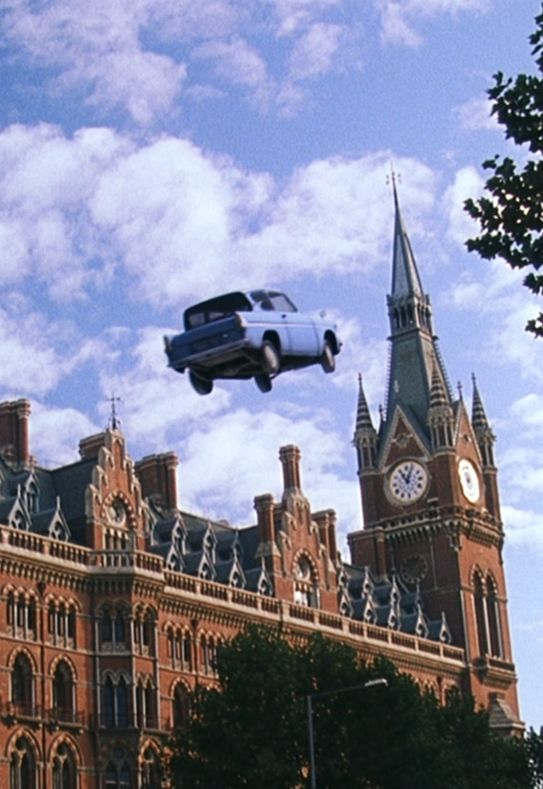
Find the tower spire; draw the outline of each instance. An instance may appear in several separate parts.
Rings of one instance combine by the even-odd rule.
[[[484,467],[490,468],[494,468],[494,458],[493,449],[495,441],[495,437],[487,419],[483,403],[478,388],[475,375],[472,374],[473,393],[472,402],[472,423],[482,457]]]
[[[395,216],[391,292],[387,299],[390,327],[391,355],[386,409],[388,422],[399,404],[414,416],[422,433],[428,437],[428,416],[434,372],[446,397],[450,400],[446,375],[437,346],[437,338],[433,335],[432,314],[429,296],[424,292],[413,252],[400,209],[396,180],[393,175],[392,180]]]
[[[376,457],[377,433],[373,425],[364,390],[362,380],[360,373],[358,377],[359,386],[357,410],[353,443],[357,450],[358,458],[359,471],[375,465]]]

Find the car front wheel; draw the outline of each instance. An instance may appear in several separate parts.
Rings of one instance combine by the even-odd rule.
[[[264,340],[261,350],[262,366],[264,372],[268,375],[274,375],[278,373],[280,368],[280,356],[274,344],[268,340]]]
[[[200,376],[193,371],[194,370],[189,370],[189,380],[192,386],[197,393],[201,395],[205,395],[210,394],[213,388],[213,380],[211,379]]]
[[[265,374],[256,374],[254,378],[255,378],[255,382],[258,388],[261,392],[266,393],[270,392],[272,388],[272,383],[270,379],[269,375]]]
[[[330,373],[334,372],[336,365],[336,361],[331,347],[328,341],[325,341],[321,358],[321,365],[325,373]]]

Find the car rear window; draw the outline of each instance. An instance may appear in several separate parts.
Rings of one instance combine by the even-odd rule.
[[[249,311],[253,309],[251,303],[245,294],[241,292],[233,292],[202,302],[187,309],[184,314],[184,321],[185,329],[195,328],[205,324],[222,318],[237,311]]]

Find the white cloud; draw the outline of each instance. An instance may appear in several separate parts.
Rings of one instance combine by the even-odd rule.
[[[4,176],[0,178],[0,235],[6,239],[4,282],[17,282],[31,276],[45,286],[52,298],[69,300],[97,289],[101,292],[125,272],[130,296],[161,308],[181,303],[205,290],[219,291],[245,285],[247,268],[251,267],[254,281],[263,284],[309,275],[368,270],[387,254],[390,240],[390,217],[381,207],[389,197],[385,183],[390,154],[380,151],[357,159],[335,158],[315,161],[297,170],[286,182],[275,182],[269,174],[244,171],[226,157],[211,156],[186,140],[167,136],[137,147],[130,139],[106,130],[81,130],[69,139],[49,125],[30,129],[15,126],[0,133],[0,162]],[[431,208],[435,177],[427,167],[411,158],[396,161],[406,176],[401,198],[414,236],[421,228],[420,218]]]
[[[457,171],[453,182],[446,191],[443,198],[443,202],[449,225],[447,232],[449,238],[465,248],[466,239],[477,235],[480,227],[467,213],[464,208],[464,203],[467,198],[477,198],[483,190],[483,180],[476,168],[469,166]]]
[[[334,24],[315,23],[297,40],[290,57],[291,76],[296,79],[305,79],[326,73],[330,70],[333,59],[338,49],[344,31],[341,26]]]
[[[461,127],[468,130],[493,130],[498,128],[497,120],[491,113],[491,103],[487,96],[481,96],[469,100],[454,109],[453,112],[458,119]]]
[[[507,538],[511,545],[531,549],[543,550],[543,531],[541,528],[541,515],[536,511],[506,505],[502,507],[502,517],[505,524]]]
[[[30,422],[30,441],[32,454],[40,465],[48,467],[56,467],[74,462],[79,459],[78,446],[81,439],[99,432],[103,428],[97,427],[84,413],[72,408],[62,408],[50,406],[38,401],[32,401],[32,414]]]
[[[262,493],[270,493],[280,500],[282,492],[281,469],[277,454],[280,446],[293,443],[301,448],[302,455],[301,475],[303,490],[309,498],[313,511],[332,507],[338,511],[341,531],[360,526],[360,509],[355,478],[344,479],[337,464],[345,447],[345,441],[331,430],[328,422],[322,430],[316,420],[289,417],[270,411],[250,411],[239,409],[214,419],[210,427],[198,429],[192,432],[185,444],[184,453],[186,464],[180,471],[181,506],[192,508],[214,517],[228,517],[233,523],[254,523],[253,497]]]
[[[381,29],[383,40],[390,43],[417,46],[422,42],[422,36],[415,30],[416,25],[425,19],[442,14],[450,14],[455,15],[460,12],[484,12],[488,6],[488,0],[374,0],[381,17]]]
[[[117,359],[112,359],[110,364],[103,364],[100,374],[100,384],[105,397],[100,411],[103,424],[108,420],[109,412],[105,402],[112,393],[121,398],[119,410],[123,432],[129,437],[132,450],[137,454],[143,448],[144,453],[162,451],[170,444],[177,447],[182,436],[195,427],[225,411],[230,401],[230,394],[220,386],[216,386],[212,395],[208,397],[199,396],[191,388],[187,376],[178,374],[168,368],[162,342],[163,335],[172,333],[172,329],[162,329],[158,327],[147,327],[134,334],[127,331],[119,341],[122,346],[123,364]]]

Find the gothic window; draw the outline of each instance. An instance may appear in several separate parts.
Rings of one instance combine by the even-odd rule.
[[[303,555],[298,559],[294,569],[295,586],[294,589],[294,603],[308,607],[318,607],[318,590],[316,585],[312,566],[307,556]]]
[[[101,638],[102,644],[112,645],[112,647],[126,645],[126,625],[125,614],[123,610],[119,609],[113,612],[106,608],[102,613],[101,626]]]
[[[35,640],[37,636],[36,601],[32,596],[29,600],[24,593],[17,594],[13,592],[9,592],[7,602],[7,623],[13,635],[25,639],[30,639]]]
[[[185,670],[191,671],[193,670],[192,657],[193,653],[192,646],[192,638],[190,632],[185,632],[183,635],[182,665]]]
[[[112,728],[115,724],[115,687],[111,678],[112,677],[107,677],[103,687],[103,705],[104,723],[107,728]]]
[[[121,727],[124,727],[128,726],[128,687],[125,678],[121,677],[116,689],[117,725]]]
[[[139,728],[143,728],[144,724],[144,693],[143,684],[140,679],[136,687],[136,723]]]
[[[54,714],[59,720],[66,721],[73,721],[74,695],[74,683],[71,669],[65,661],[61,661],[57,665],[53,679],[53,700]]]
[[[125,678],[121,677],[115,684],[112,677],[108,675],[103,684],[103,691],[102,695],[103,703],[103,722],[106,728],[118,727],[125,728],[129,725],[129,699],[128,686]]]
[[[145,688],[144,692],[145,714],[145,723],[147,727],[156,728],[155,723],[155,698],[154,689],[149,681]]]
[[[32,710],[33,698],[33,684],[32,667],[29,659],[24,653],[19,653],[16,658],[13,666],[11,678],[11,690],[12,702],[15,707],[28,713]]]
[[[497,657],[503,657],[503,649],[499,610],[499,604],[495,582],[490,574],[484,579],[478,571],[474,579],[474,599],[476,620],[480,655],[488,654]]]
[[[116,752],[113,756],[117,757],[107,763],[105,771],[103,789],[133,789],[133,786],[130,767],[126,761],[120,761],[121,754]],[[120,751],[122,749],[116,749],[116,751]]]
[[[187,723],[189,714],[189,696],[185,687],[179,682],[175,687],[172,705],[172,722],[174,728],[181,728]]]
[[[17,739],[13,750],[10,757],[10,789],[37,789],[37,776],[36,765],[33,751],[29,740],[24,736]]]
[[[490,650],[492,655],[498,657],[502,657],[503,653],[499,613],[499,606],[496,587],[491,576],[487,576],[487,594],[486,599]]]
[[[58,747],[53,762],[53,789],[76,789],[77,783],[76,774],[76,763],[72,751],[65,743],[61,743]]]
[[[161,785],[162,779],[159,758],[155,751],[148,747],[143,754],[142,767],[142,777],[141,789],[155,789]]]
[[[76,643],[76,610],[74,605],[69,607],[67,627],[68,627],[68,637],[72,642],[75,647]]]
[[[126,640],[125,623],[125,618],[124,613],[120,610],[118,610],[115,619],[114,633],[115,639],[115,643],[120,644],[124,644]]]

